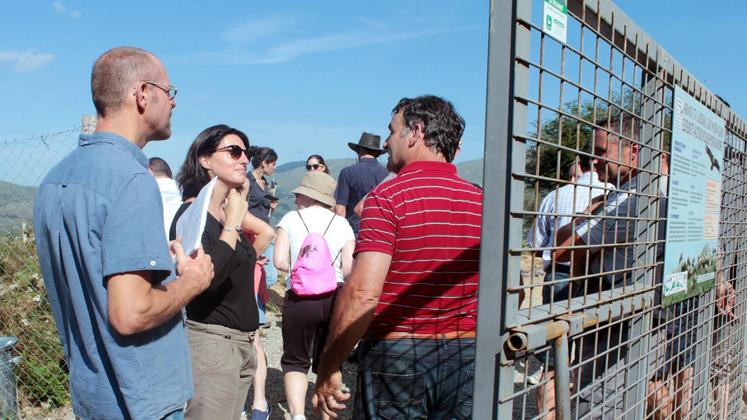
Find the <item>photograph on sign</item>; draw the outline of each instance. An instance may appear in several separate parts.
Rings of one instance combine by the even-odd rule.
[[[714,287],[716,275],[716,256],[719,221],[725,126],[724,121],[680,88],[675,88],[669,184],[667,206],[668,213],[667,218],[662,305],[667,306],[703,293]]]

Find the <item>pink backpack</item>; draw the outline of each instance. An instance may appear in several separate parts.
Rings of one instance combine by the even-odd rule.
[[[297,260],[291,271],[291,289],[297,296],[314,296],[324,294],[335,290],[337,286],[337,278],[334,266],[334,262],[337,258],[333,260],[327,243],[324,236],[334,220],[334,214],[323,234],[315,232],[310,232],[299,211],[297,212],[308,233],[301,246]]]

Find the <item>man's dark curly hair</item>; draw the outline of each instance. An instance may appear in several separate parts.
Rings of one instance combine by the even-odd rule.
[[[465,126],[465,121],[455,110],[451,102],[443,98],[431,95],[425,95],[414,98],[402,98],[392,110],[392,114],[402,113],[405,125],[410,129],[415,129],[418,124],[422,125],[424,131],[425,145],[443,155],[447,162],[452,162],[458,148]]]

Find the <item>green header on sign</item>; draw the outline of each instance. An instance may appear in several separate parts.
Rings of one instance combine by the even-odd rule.
[[[551,5],[560,11],[565,14],[567,14],[567,10],[566,3],[564,0],[545,0],[545,2]]]

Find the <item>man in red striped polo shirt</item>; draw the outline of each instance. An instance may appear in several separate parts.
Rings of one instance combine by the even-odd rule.
[[[389,168],[398,173],[397,177],[378,186],[367,197],[363,209],[354,268],[335,304],[328,340],[319,365],[314,406],[333,416],[350,396],[342,391],[340,367],[357,341],[363,339],[359,347],[360,363],[354,418],[467,418],[471,417],[474,362],[482,202],[482,191],[458,176],[452,162],[464,129],[464,121],[455,111],[451,103],[434,95],[402,99],[394,109],[385,146],[389,153]]]

